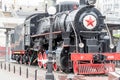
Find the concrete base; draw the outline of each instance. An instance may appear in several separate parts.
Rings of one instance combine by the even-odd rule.
[[[63,76],[64,75],[58,76],[59,80],[86,80],[85,77],[86,76],[80,75],[75,75],[71,74],[67,75]]]
[[[114,72],[110,72],[108,75],[108,80],[120,80],[120,74]]]

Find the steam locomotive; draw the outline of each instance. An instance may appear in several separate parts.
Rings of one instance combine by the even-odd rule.
[[[52,28],[52,50],[53,64],[53,68],[56,72],[56,70],[61,70],[65,72],[69,72],[73,71],[76,74],[102,74],[107,73],[111,71],[114,71],[115,67],[115,66],[112,62],[116,60],[120,60],[120,54],[115,52],[115,48],[112,42],[111,35],[107,26],[104,22],[105,17],[101,14],[99,10],[94,7],[95,1],[96,0],[80,0],[80,3],[72,2],[63,2],[57,5],[57,12],[52,18],[52,23],[51,20],[51,15],[50,17],[48,13],[40,13],[34,14],[26,18],[25,23],[15,28],[15,30],[13,34],[11,34],[11,38],[14,39],[11,44],[12,46],[12,59],[16,60],[20,63],[33,64],[38,63],[39,67],[42,68],[47,68],[47,63],[48,59],[47,56],[49,52],[49,41],[50,37],[49,36],[50,32],[50,28]]]

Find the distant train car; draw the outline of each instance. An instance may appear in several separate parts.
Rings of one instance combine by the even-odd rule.
[[[3,59],[5,58],[6,54],[6,47],[0,46],[0,58]],[[10,56],[10,48],[8,46],[8,53]]]
[[[18,31],[21,29],[15,29],[16,33],[14,33],[15,37],[17,37],[15,41],[14,42],[20,43],[21,40],[24,39],[24,54],[19,54],[19,55],[15,53],[15,50],[13,50],[13,57],[17,55],[19,59],[15,58],[18,62],[27,63],[34,64],[32,63],[38,62],[39,67],[42,68],[42,67],[47,68],[47,63],[48,59],[47,56],[49,52],[49,42],[50,36],[49,38],[50,30],[51,26],[53,31],[52,42],[53,64],[53,68],[56,72],[56,70],[61,70],[65,72],[69,72],[73,71],[75,75],[76,74],[104,74],[115,70],[115,65],[111,62],[118,60],[120,60],[120,53],[116,53],[116,51],[114,51],[115,48],[112,42],[111,36],[108,28],[104,21],[104,17],[99,10],[95,8],[94,3],[95,5],[95,0],[80,0],[80,4],[78,7],[78,3],[74,3],[74,2],[71,3],[65,2],[58,4],[57,9],[57,13],[53,16],[52,21],[53,19],[52,26],[50,16],[43,14],[36,14],[29,17],[25,20],[24,27],[24,38],[18,37],[21,32]],[[13,45],[17,45],[16,43]]]

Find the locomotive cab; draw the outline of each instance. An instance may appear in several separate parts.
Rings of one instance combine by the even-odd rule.
[[[75,10],[79,7],[79,3],[75,1],[63,1],[65,2],[61,2],[56,5],[56,7],[57,13],[66,11],[70,11]]]

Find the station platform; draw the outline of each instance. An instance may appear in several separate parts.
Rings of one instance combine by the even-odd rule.
[[[45,70],[40,71],[42,70],[38,70],[40,69],[36,66],[37,67],[33,66],[29,66],[22,64],[24,65],[17,64],[13,62],[10,63],[6,62],[2,61],[4,62],[0,61],[0,80],[45,80]]]
[[[30,80],[32,79],[26,78],[17,74],[12,73],[5,70],[0,69],[0,80]]]

